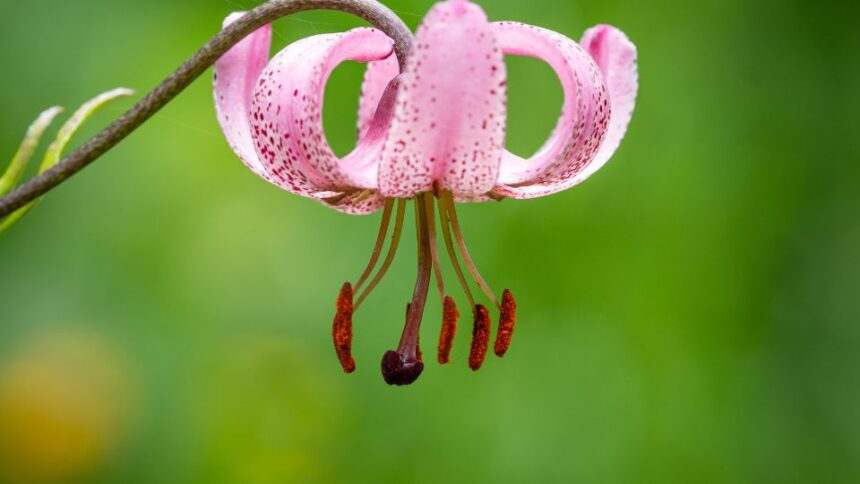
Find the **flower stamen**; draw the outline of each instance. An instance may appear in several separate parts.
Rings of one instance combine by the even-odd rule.
[[[451,234],[448,214],[445,202],[443,198],[439,198],[439,206],[440,224],[449,257],[457,277],[465,293],[471,308],[473,308],[473,313],[476,306],[474,298],[467,282],[463,271],[456,254]]]
[[[443,309],[443,320],[438,347],[437,361],[441,365],[450,363],[450,355],[457,329],[457,324],[460,314],[453,299],[449,296],[444,298]]]
[[[435,206],[433,192],[424,194],[431,257],[438,289],[443,308],[443,319],[438,346],[437,359],[438,363],[442,365],[449,363],[458,321],[460,315],[454,299],[446,294],[442,274],[435,227]],[[443,218],[443,233],[445,231],[447,220]]]
[[[353,332],[353,324],[352,320],[354,312],[353,303],[353,288],[348,282],[343,285],[336,303],[337,311],[333,323],[333,327],[332,334],[337,355],[345,373],[351,373],[355,371],[356,367],[354,359],[351,352]]]
[[[366,268],[354,286],[354,291],[359,291],[364,283],[365,283],[375,268],[380,256],[389,227],[394,205],[394,200],[390,199],[386,201],[378,235],[370,260]]]
[[[499,301],[479,272],[466,246],[454,204],[454,201],[451,192],[445,192],[440,199],[440,203],[444,203],[446,207],[451,228],[455,239],[460,250],[460,253],[467,268],[481,289],[497,308],[501,308]]]
[[[432,193],[427,192],[424,196],[424,204],[426,212],[425,217],[427,224],[429,247],[437,288],[439,292],[440,300],[444,306],[446,299],[446,295],[438,252],[437,240],[435,226],[435,207]]]
[[[480,369],[484,361],[488,349],[491,330],[491,325],[489,313],[486,307],[478,304],[475,308],[475,314],[471,347],[469,358],[469,365],[472,370],[476,371]]]
[[[357,311],[361,305],[384,277],[394,260],[400,243],[405,216],[406,200],[400,199],[398,203],[395,225],[390,244],[388,253],[384,261],[377,274],[361,294],[355,304],[355,311]]]
[[[516,303],[511,292],[506,289],[503,294],[499,321],[496,339],[494,347],[494,353],[499,357],[503,357],[506,353],[510,345],[516,319]]]

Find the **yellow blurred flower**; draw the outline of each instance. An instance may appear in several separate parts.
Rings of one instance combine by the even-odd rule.
[[[29,338],[0,360],[0,481],[27,482],[49,482],[74,479],[95,469],[107,459],[116,447],[127,423],[130,385],[125,367],[109,341],[92,333],[80,331],[57,330]]]

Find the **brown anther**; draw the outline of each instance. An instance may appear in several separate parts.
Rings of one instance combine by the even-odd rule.
[[[472,370],[476,371],[480,369],[484,361],[488,349],[491,332],[491,323],[489,313],[486,307],[482,305],[477,305],[475,309],[475,317],[473,329],[473,336],[469,358],[469,365]]]
[[[450,296],[446,296],[444,300],[443,313],[443,320],[440,337],[438,345],[438,363],[442,365],[450,363],[450,355],[456,333],[458,320],[460,315],[455,302]]]
[[[494,349],[495,354],[499,357],[503,357],[508,350],[510,345],[515,323],[517,306],[512,293],[506,289],[503,294],[501,304],[500,317]]]
[[[335,347],[338,358],[343,368],[344,372],[351,373],[355,371],[356,367],[351,351],[353,331],[353,290],[350,283],[345,283],[342,287],[336,304],[337,310],[334,320],[332,333]]]

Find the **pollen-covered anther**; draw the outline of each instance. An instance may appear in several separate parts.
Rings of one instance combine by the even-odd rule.
[[[345,283],[342,287],[336,303],[337,311],[334,320],[332,334],[335,347],[338,358],[343,368],[344,372],[351,373],[355,371],[356,367],[354,359],[351,352],[353,331],[353,324],[352,320],[354,311],[353,306],[353,290],[350,283]]]
[[[457,329],[457,323],[460,315],[455,302],[450,296],[446,296],[444,300],[443,311],[443,320],[440,337],[438,345],[438,363],[442,365],[450,363],[450,355]]]
[[[469,365],[472,370],[476,371],[480,369],[483,363],[488,350],[491,330],[491,323],[489,313],[486,307],[478,304],[475,308],[475,316],[473,330],[473,335],[469,360]]]
[[[506,289],[503,294],[501,304],[500,317],[494,349],[495,354],[499,357],[503,357],[509,349],[515,324],[517,307],[512,293]]]

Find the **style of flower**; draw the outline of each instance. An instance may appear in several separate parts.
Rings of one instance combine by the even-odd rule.
[[[407,201],[414,201],[418,239],[418,276],[398,349],[385,353],[382,362],[383,379],[390,384],[403,385],[416,381],[424,366],[419,344],[419,331],[433,271],[444,315],[436,359],[442,364],[448,363],[460,312],[443,284],[436,230],[437,212],[442,239],[473,316],[473,336],[468,365],[479,370],[490,345],[491,319],[488,309],[475,301],[467,280],[467,272],[500,313],[494,352],[501,357],[508,350],[516,317],[516,304],[510,291],[505,290],[499,300],[479,273],[467,249],[454,203],[542,197],[573,187],[598,171],[616,151],[631,119],[638,87],[636,48],[620,30],[604,24],[588,29],[579,44],[560,34],[537,27],[512,22],[490,23],[482,9],[467,0],[448,0],[436,5],[424,20],[402,74],[393,53],[393,41],[379,31],[362,27],[345,33],[318,35],[291,44],[270,60],[271,26],[263,27],[232,49],[216,63],[214,91],[218,118],[226,138],[237,155],[256,174],[283,189],[310,198],[344,213],[367,214],[383,210],[380,232],[368,266],[355,284],[345,283],[337,301],[333,338],[340,361],[347,374],[356,369],[351,352],[353,316],[390,267],[399,244]],[[505,151],[507,83],[504,55],[527,56],[546,61],[558,75],[565,95],[560,119],[548,142],[529,160]],[[357,147],[345,157],[336,157],[326,140],[321,117],[326,80],[338,64],[348,60],[368,63],[359,107]],[[394,226],[388,253],[374,279],[369,279],[379,262],[392,219]],[[228,16],[225,26],[242,16],[242,12]]]

